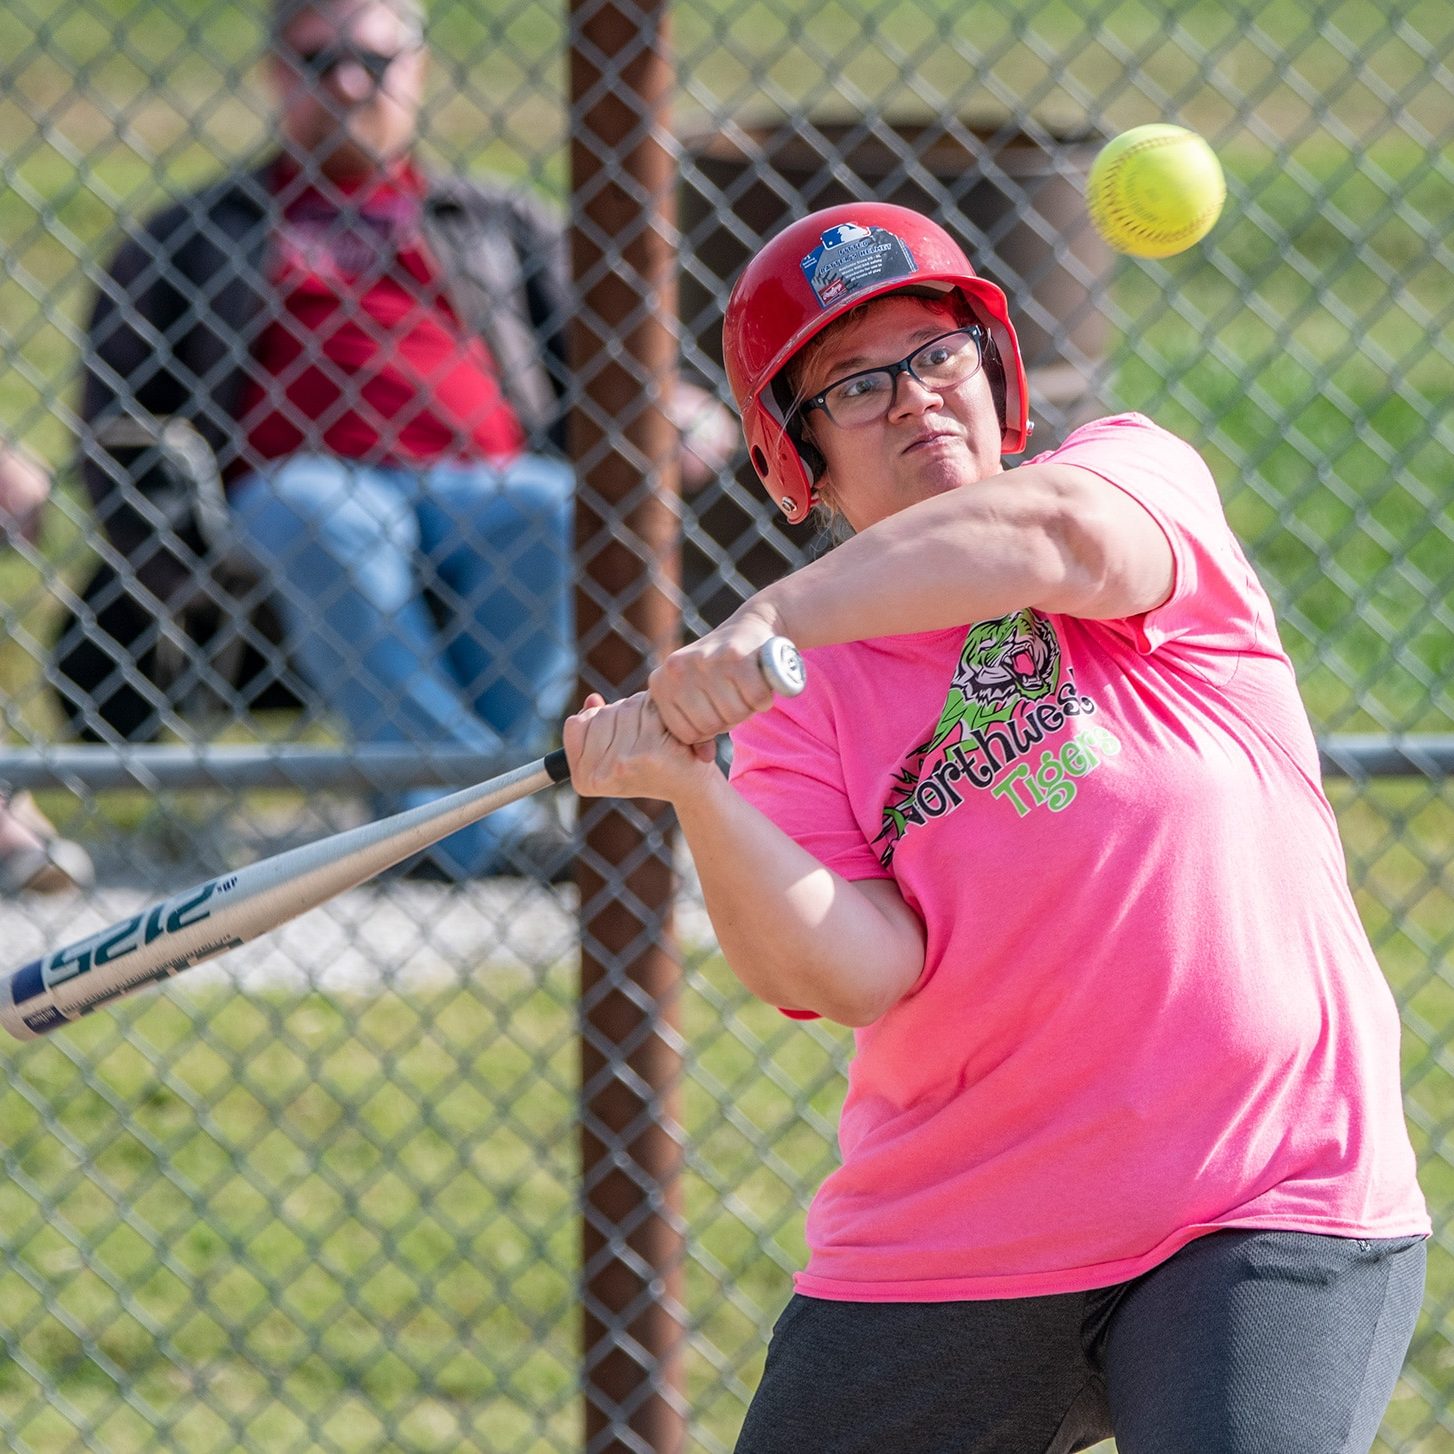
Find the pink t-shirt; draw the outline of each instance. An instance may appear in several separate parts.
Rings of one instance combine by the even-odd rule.
[[[809,1297],[933,1301],[1082,1291],[1137,1276],[1198,1235],[1226,1226],[1380,1237],[1429,1232],[1400,1101],[1398,1014],[1352,903],[1335,820],[1321,789],[1317,749],[1264,593],[1226,524],[1212,477],[1193,448],[1134,414],[1087,424],[1047,456],[1100,474],[1147,508],[1172,543],[1176,584],[1167,603],[1135,621],[1101,622],[1027,612],[970,626],[810,650],[807,690],[736,730],[732,778],[740,792],[826,865],[850,880],[890,877],[927,926],[926,970],[909,995],[859,1032],[840,1127],[841,1166],[822,1186],[806,1219],[811,1259],[795,1286]]]

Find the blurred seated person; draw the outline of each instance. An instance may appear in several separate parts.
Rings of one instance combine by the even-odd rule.
[[[50,893],[89,886],[94,880],[93,866],[85,848],[60,836],[28,793],[0,791],[0,896],[9,897],[30,893]],[[0,537],[8,544],[17,540],[34,544],[38,539],[41,511],[50,493],[50,476],[28,452],[0,441]]]
[[[515,189],[432,175],[414,157],[427,56],[416,0],[275,0],[268,63],[281,150],[253,170],[225,178],[152,219],[123,246],[102,288],[90,329],[83,416],[92,433],[85,470],[101,521],[146,588],[164,602],[187,590],[207,549],[145,509],[146,488],[98,446],[109,418],[187,416],[218,456],[235,542],[274,594],[288,658],[358,743],[434,743],[522,760],[539,750],[556,725],[572,670],[570,615],[573,475],[561,456],[567,299],[563,233],[548,211]],[[559,880],[570,870],[565,835],[530,800],[503,810],[431,851],[429,866],[448,878],[519,872]],[[440,795],[424,789],[377,805],[390,812]]]

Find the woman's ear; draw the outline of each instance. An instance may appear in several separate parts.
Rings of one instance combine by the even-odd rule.
[[[810,416],[788,412],[786,430],[793,448],[806,471],[815,505],[820,497],[826,477],[826,461],[814,441]]]
[[[840,537],[840,524],[845,523],[836,501],[836,492],[831,478],[817,451],[810,446],[810,452],[816,464],[812,472],[811,516],[817,525],[836,539]]]
[[[815,489],[821,489],[822,482],[827,473],[826,461],[810,437],[805,436],[799,447],[799,452],[803,459]]]

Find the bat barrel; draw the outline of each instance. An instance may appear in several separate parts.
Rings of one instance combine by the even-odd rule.
[[[372,877],[491,812],[569,776],[563,751],[479,785],[391,817],[288,851],[248,867],[210,879],[11,972],[0,980],[0,1026],[17,1039],[35,1039],[112,1001],[247,942]]]
[[[557,750],[539,760],[462,791],[380,821],[346,831],[206,881],[0,977],[0,1027],[19,1040],[35,1039],[110,1002],[239,946],[363,882],[499,808],[570,777],[565,751]],[[803,662],[792,642],[778,636],[765,643],[757,658],[765,678],[778,695],[795,696],[806,686]]]

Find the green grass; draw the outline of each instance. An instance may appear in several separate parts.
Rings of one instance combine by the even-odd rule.
[[[463,988],[361,999],[209,989],[152,994],[12,1055],[0,1106],[0,1218],[7,1244],[1,1276],[0,1438],[9,1449],[79,1448],[82,1428],[112,1454],[164,1446],[199,1452],[272,1448],[547,1451],[577,1448],[576,1051],[572,973],[559,967],[535,979],[482,965]],[[727,1449],[760,1369],[764,1335],[803,1256],[800,1205],[833,1163],[831,1132],[841,1094],[842,1032],[795,1026],[741,994],[715,958],[693,964],[681,1010],[687,1072],[679,1103],[689,1154],[681,1205],[691,1240],[683,1293],[693,1329],[685,1369],[694,1449]],[[1426,940],[1448,935],[1450,897],[1417,868],[1417,847],[1454,850],[1454,797],[1391,787],[1347,804],[1350,853],[1385,965],[1405,1007],[1410,1113],[1435,1208],[1454,1204],[1454,1066],[1436,1028],[1449,1022],[1454,982],[1430,970]],[[1392,1448],[1434,1454],[1448,1435],[1428,1428],[1450,1385],[1448,1323],[1454,1296],[1452,1249],[1434,1246],[1427,1312],[1387,1428]]]
[[[223,990],[135,1003],[18,1057],[0,1101],[0,1222],[8,1231],[0,1290],[6,1357],[0,1372],[0,1435],[7,1448],[66,1449],[91,1422],[112,1454],[157,1447],[158,1430],[187,1451],[260,1448],[565,1450],[576,1444],[576,1061],[569,975],[557,970],[535,985],[486,973],[470,989],[362,1002],[307,996],[239,997]],[[730,1016],[739,1039],[710,1033],[725,986],[716,965],[686,1009],[692,1075],[681,1100],[692,1137],[684,1209],[694,1237],[686,1294],[698,1322],[686,1371],[701,1429],[724,1443],[741,1417],[742,1374],[723,1378],[701,1349],[752,1359],[802,1251],[797,1198],[828,1166],[827,1130],[839,1095],[830,1035],[793,1031],[760,1005]],[[762,1078],[762,1055],[771,1057],[779,1086]],[[809,1102],[808,1115],[780,1087]]]

